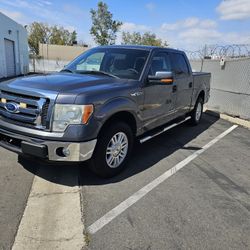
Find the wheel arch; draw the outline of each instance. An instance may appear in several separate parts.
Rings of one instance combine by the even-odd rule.
[[[129,111],[119,111],[113,114],[104,122],[99,131],[98,136],[106,129],[107,129],[109,125],[115,122],[123,122],[129,125],[132,131],[134,136],[136,136],[137,130],[137,122],[135,116]]]
[[[199,93],[197,98],[196,101],[196,103],[199,97],[200,99],[200,96],[203,100],[204,103],[205,99],[205,91],[203,90],[202,89]]]

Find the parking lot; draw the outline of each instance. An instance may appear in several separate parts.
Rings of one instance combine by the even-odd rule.
[[[10,249],[14,243],[14,249],[66,249],[77,249],[85,248],[92,249],[243,249],[250,249],[250,133],[249,129],[238,126],[221,119],[205,114],[200,125],[193,127],[187,123],[179,126],[143,144],[136,145],[128,168],[120,175],[112,179],[104,180],[97,178],[87,169],[86,164],[73,166],[65,165],[52,165],[20,158],[16,155],[1,148],[0,153],[0,249]],[[40,206],[37,200],[35,207],[31,201],[34,197],[45,198],[52,197],[50,203],[56,202],[57,206]],[[78,211],[80,216],[75,211],[78,197],[80,202]],[[67,210],[62,211],[61,206],[67,204]],[[67,194],[67,199],[59,198],[63,195]],[[57,236],[63,232],[64,237]],[[38,185],[38,180],[44,184]],[[52,218],[57,218],[56,223]],[[83,230],[77,231],[82,226]]]

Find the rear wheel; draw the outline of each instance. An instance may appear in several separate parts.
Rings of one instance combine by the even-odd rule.
[[[90,169],[96,174],[101,177],[106,178],[114,176],[121,172],[125,168],[131,152],[133,145],[134,139],[132,131],[130,127],[126,123],[122,122],[118,122],[106,128],[100,133],[98,140],[93,156],[90,162]]]
[[[199,97],[196,102],[195,106],[191,114],[191,123],[194,125],[200,124],[199,123],[202,117],[203,109],[203,99],[200,97]]]

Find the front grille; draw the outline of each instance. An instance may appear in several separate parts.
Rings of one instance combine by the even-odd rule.
[[[49,99],[32,96],[21,94],[11,92],[2,90],[0,90],[0,115],[6,120],[12,121],[17,124],[29,127],[40,129],[46,129],[49,104]],[[17,108],[14,110],[8,110],[7,106],[11,105]]]
[[[47,118],[49,106],[49,102],[50,104],[49,100],[46,100],[46,101],[42,108],[41,117],[41,124],[43,127],[47,127],[48,123],[47,125]]]

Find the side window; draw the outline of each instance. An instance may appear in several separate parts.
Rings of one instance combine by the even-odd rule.
[[[172,71],[170,59],[170,57],[168,53],[160,52],[154,55],[151,62],[151,66],[149,71],[149,75],[155,75],[157,71]]]
[[[189,69],[185,59],[183,55],[181,54],[176,53],[172,53],[171,55],[171,59],[173,67],[174,72],[178,74],[178,73],[181,74],[189,74]]]

